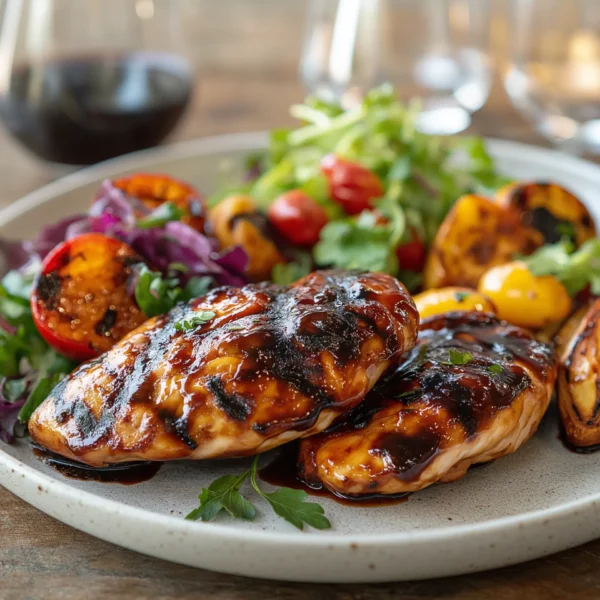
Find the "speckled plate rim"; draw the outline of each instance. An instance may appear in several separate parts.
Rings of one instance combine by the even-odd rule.
[[[527,512],[478,523],[400,533],[366,534],[353,535],[330,533],[323,535],[313,535],[297,532],[274,532],[238,530],[216,523],[199,524],[133,507],[74,488],[26,465],[0,449],[0,483],[26,501],[51,515],[93,535],[136,550],[175,561],[230,573],[294,580],[333,582],[346,581],[387,581],[395,579],[416,579],[476,571],[524,561],[586,542],[600,535],[600,493],[545,509]],[[140,548],[136,542],[117,541],[99,525],[72,522],[65,513],[64,507],[74,502],[83,509],[96,511],[140,530],[151,526],[164,528],[173,534],[200,536],[206,545],[222,542],[227,549],[242,543],[260,549],[274,560],[283,549],[291,547],[311,553],[307,562],[317,564],[326,556],[331,559],[334,553],[324,555],[318,550],[343,551],[346,559],[333,568],[330,576],[304,577],[298,574],[279,574],[275,568],[264,569],[262,573],[249,572],[243,565],[233,565],[229,568],[213,564],[208,556],[203,556],[203,564],[151,548]],[[264,147],[267,137],[263,131],[206,138],[128,155],[72,174],[45,186],[0,211],[0,224],[4,224],[62,194],[99,179],[134,169],[143,169],[161,160],[169,160],[229,151],[254,150]],[[361,553],[377,550],[409,553],[416,561],[420,554],[429,559],[461,547],[461,542],[470,542],[463,547],[470,561],[461,567],[412,569],[410,578],[400,572],[398,578],[386,572],[352,573],[352,567],[358,557],[361,565],[367,559]],[[600,168],[592,163],[551,150],[503,140],[487,140],[491,153],[504,155],[517,154],[527,163],[550,166],[560,163],[562,169],[568,168],[574,175],[600,182]],[[570,534],[551,536],[555,540],[536,545],[533,535],[552,523],[556,532],[568,527]],[[489,549],[489,544],[492,539],[503,539],[498,547],[527,540],[531,545],[516,546],[510,556]],[[51,493],[59,505],[50,510],[42,496]],[[482,543],[488,545],[487,556],[477,556]]]

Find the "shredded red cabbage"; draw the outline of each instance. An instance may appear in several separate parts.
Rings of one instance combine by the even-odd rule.
[[[102,184],[88,215],[78,215],[66,218],[53,225],[44,227],[34,241],[26,243],[1,242],[0,254],[7,264],[2,266],[2,273],[20,266],[35,254],[43,258],[58,244],[77,235],[88,232],[98,232],[118,238],[132,246],[148,263],[150,267],[166,274],[170,263],[182,263],[189,269],[181,275],[182,286],[193,276],[211,276],[218,285],[242,286],[247,281],[244,274],[248,259],[246,253],[239,247],[219,253],[215,240],[209,238],[184,223],[173,221],[162,227],[149,229],[137,229],[136,224],[138,218],[151,212],[142,202],[127,195],[108,180]]]
[[[246,281],[243,274],[247,263],[247,254],[239,247],[218,254],[216,241],[205,236],[186,224],[178,221],[167,222],[163,227],[148,229],[137,229],[136,224],[136,215],[149,213],[148,209],[136,199],[127,196],[109,181],[105,181],[102,186],[90,211],[89,218],[89,230],[116,237],[126,242],[145,258],[151,267],[166,273],[170,263],[183,263],[189,270],[180,277],[183,285],[193,276],[210,276],[220,285],[242,286]]]

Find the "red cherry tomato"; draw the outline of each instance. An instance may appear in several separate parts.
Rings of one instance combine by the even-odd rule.
[[[95,357],[110,348],[127,333],[135,328],[146,319],[127,290],[127,284],[132,274],[132,265],[143,261],[129,245],[96,232],[80,235],[57,246],[43,261],[41,272],[32,290],[31,301],[32,315],[38,331],[50,346],[65,356],[80,361]]]
[[[379,177],[368,169],[357,163],[340,158],[332,154],[328,154],[321,161],[321,171],[328,178],[330,195],[332,199],[343,207],[346,213],[353,215],[372,208],[373,200],[383,195],[384,189]]]
[[[424,243],[418,236],[416,232],[412,230],[411,235],[411,241],[404,243],[397,247],[396,254],[399,264],[399,269],[409,271],[420,272],[423,270],[426,260],[426,248]]]
[[[310,246],[315,244],[319,239],[320,232],[328,220],[325,210],[309,196],[301,190],[291,190],[278,197],[270,206],[268,212],[268,219],[275,229],[285,238],[293,244],[301,246]]]

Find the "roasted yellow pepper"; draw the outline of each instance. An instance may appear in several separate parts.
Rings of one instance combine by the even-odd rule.
[[[551,323],[561,321],[567,317],[571,310],[572,301],[565,287],[553,276],[536,276],[531,273],[523,261],[515,261],[491,268],[482,277],[478,285],[478,291],[489,297],[496,307],[497,311],[497,316],[515,325],[533,329],[540,329]]]
[[[495,314],[496,310],[492,302],[489,298],[473,289],[462,287],[443,287],[445,288],[431,289],[416,295],[413,298],[421,319],[453,311],[478,312],[486,312]]]

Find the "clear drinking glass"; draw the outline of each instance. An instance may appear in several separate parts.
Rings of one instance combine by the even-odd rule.
[[[302,80],[310,92],[326,98],[337,98],[347,103],[370,87],[385,80],[390,81],[405,99],[420,98],[422,107],[417,126],[426,133],[453,134],[469,127],[472,113],[480,109],[487,100],[491,84],[491,63],[488,55],[490,0],[312,0],[309,12],[304,53],[301,65]]]
[[[511,44],[512,50],[511,63],[504,78],[505,88],[514,105],[534,126],[541,134],[565,149],[573,152],[588,151],[600,153],[600,3],[596,0],[514,0],[511,7]]]
[[[192,92],[192,66],[186,55],[186,42],[181,27],[181,0],[4,0],[0,0],[0,118],[10,133],[39,158],[55,163],[74,165],[90,164],[125,153],[153,146],[161,142],[178,123],[190,100]]]

